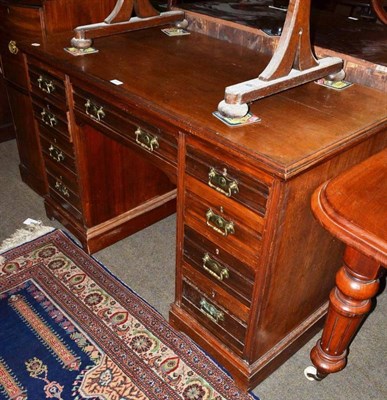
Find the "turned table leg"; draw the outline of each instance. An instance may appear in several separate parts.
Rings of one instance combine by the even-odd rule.
[[[322,337],[311,351],[311,359],[317,370],[316,380],[319,380],[328,374],[340,371],[345,367],[347,360],[347,353],[348,347],[358,328],[365,315],[370,311],[371,305],[371,300],[377,293],[379,286],[378,273],[381,266],[376,261],[347,246],[344,256],[344,265],[341,267],[336,276],[336,286],[331,292],[329,309],[323,332]]]

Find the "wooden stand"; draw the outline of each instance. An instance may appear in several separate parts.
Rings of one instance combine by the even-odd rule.
[[[282,35],[277,48],[270,62],[258,78],[243,82],[226,88],[224,100],[219,103],[218,111],[229,117],[241,117],[247,113],[248,109],[247,103],[317,79],[330,75],[332,80],[345,78],[342,69],[343,62],[340,58],[328,57],[318,60],[313,55],[310,42],[310,0],[290,0]]]
[[[374,12],[379,20],[384,24],[386,25],[387,23],[387,13],[384,8],[383,5],[383,1],[381,0],[370,0],[371,7]]]
[[[174,22],[180,27],[186,27],[186,22],[184,22],[184,12],[180,11],[172,11],[161,13],[154,9],[149,0],[118,0],[111,14],[101,23],[80,26],[74,29],[75,35],[71,41],[71,45],[79,49],[88,49],[92,44],[92,39],[130,31],[138,30],[151,27],[163,25]],[[133,8],[137,16],[132,18]]]

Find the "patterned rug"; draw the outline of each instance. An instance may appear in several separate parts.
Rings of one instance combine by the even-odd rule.
[[[156,399],[215,400],[227,399],[253,400],[254,396],[240,391],[229,377],[188,338],[172,328],[164,318],[97,262],[76,245],[62,231],[54,231],[2,254],[0,265],[0,399],[31,400],[55,399],[64,400],[72,399],[129,400]]]

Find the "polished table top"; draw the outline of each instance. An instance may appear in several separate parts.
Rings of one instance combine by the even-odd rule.
[[[387,266],[387,149],[361,163],[323,185],[316,193],[313,198],[312,205],[315,214],[324,227],[346,244]]]
[[[123,109],[127,111],[129,106],[155,113],[158,120],[165,119],[175,124],[178,128],[215,141],[227,148],[231,147],[240,153],[252,157],[276,175],[287,178],[317,163],[323,158],[339,150],[342,145],[356,142],[365,131],[386,126],[387,120],[386,106],[387,102],[385,94],[375,89],[354,85],[342,91],[337,91],[312,83],[307,84],[255,102],[251,106],[251,111],[261,118],[261,122],[241,127],[228,127],[211,114],[217,109],[218,102],[223,99],[225,87],[257,76],[265,67],[269,58],[256,51],[193,32],[189,35],[177,37],[168,37],[158,27],[94,40],[99,53],[76,57],[65,52],[63,48],[69,46],[70,33],[65,36],[50,36],[37,47],[27,43],[21,46],[24,51],[45,60],[73,77],[79,77],[91,83],[94,88],[122,99]],[[119,87],[111,83],[112,78],[124,82]]]

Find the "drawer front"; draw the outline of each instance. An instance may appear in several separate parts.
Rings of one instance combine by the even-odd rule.
[[[77,181],[77,177],[61,166],[50,160],[46,158],[45,162],[47,174],[50,193],[54,193],[56,199],[60,198],[60,203],[63,208],[68,208],[67,205],[68,203],[78,211],[81,210],[81,203],[79,193],[79,189]]]
[[[27,84],[26,73],[24,68],[22,55],[18,48],[18,42],[27,38],[39,38],[41,35],[41,31],[43,24],[41,20],[40,8],[11,6],[0,5],[0,37],[2,60],[4,75],[7,79],[24,88],[27,88]]]
[[[251,306],[254,277],[254,272],[248,266],[208,240],[186,225],[184,232],[184,262],[189,265],[195,270],[225,290],[231,295],[247,306]]]
[[[34,96],[32,104],[33,104],[33,108],[34,116],[39,125],[51,131],[56,133],[56,135],[61,137],[66,140],[70,140],[70,135],[68,129],[68,125],[67,114],[62,110],[58,108],[54,105],[48,102],[46,102]]]
[[[205,149],[210,151],[203,151],[204,144],[199,141],[195,141],[195,149],[192,145],[188,144],[186,148],[186,172],[207,186],[211,190],[221,194],[225,197],[230,198],[262,216],[265,216],[272,178],[262,172],[251,170],[247,165],[242,167],[241,160],[236,161],[223,156],[223,152],[219,157],[220,150],[215,149]],[[241,171],[248,171],[248,174]]]
[[[216,203],[216,199],[206,200],[189,191],[186,191],[185,198],[185,220],[188,225],[205,237],[231,254],[233,254],[244,262],[249,264],[253,263],[252,259],[258,259],[261,251],[261,241],[263,229],[263,220],[258,215],[251,212],[247,213],[245,210],[234,207],[229,202]]]
[[[196,270],[188,265],[185,265],[182,270],[183,278],[188,281],[202,293],[213,302],[214,302],[227,311],[227,313],[231,315],[238,320],[244,325],[247,323],[250,311],[249,307],[239,302],[236,298],[232,296],[218,284],[214,284],[211,280],[206,277],[197,274]]]
[[[66,168],[75,174],[76,174],[76,167],[73,147],[72,147],[71,143],[67,142],[44,127],[40,127],[40,136],[41,148],[45,159],[51,160],[51,162],[56,163]]]
[[[49,192],[48,196],[53,202],[67,213],[72,215],[77,220],[82,223],[83,223],[83,217],[81,212],[68,201],[60,194],[55,190],[52,187],[52,181],[54,185],[56,181],[56,178],[54,178],[49,174],[47,174],[47,179],[49,183]]]
[[[217,303],[208,296],[199,290],[193,283],[186,279],[183,279],[183,286],[182,307],[203,326],[207,329],[224,344],[232,349],[240,355],[243,351],[247,328],[245,324],[232,315],[228,310]]]
[[[175,166],[177,165],[177,141],[175,137],[160,129],[154,127],[121,110],[111,105],[107,105],[105,101],[76,87],[74,89],[74,102],[76,110],[95,123],[99,124],[118,133],[125,139],[143,151],[153,155]]]
[[[39,98],[40,98],[45,102],[55,103],[56,107],[67,110],[66,94],[64,81],[60,78],[55,76],[49,72],[45,70],[39,68],[33,65],[29,64],[29,73],[31,88],[32,93]]]

